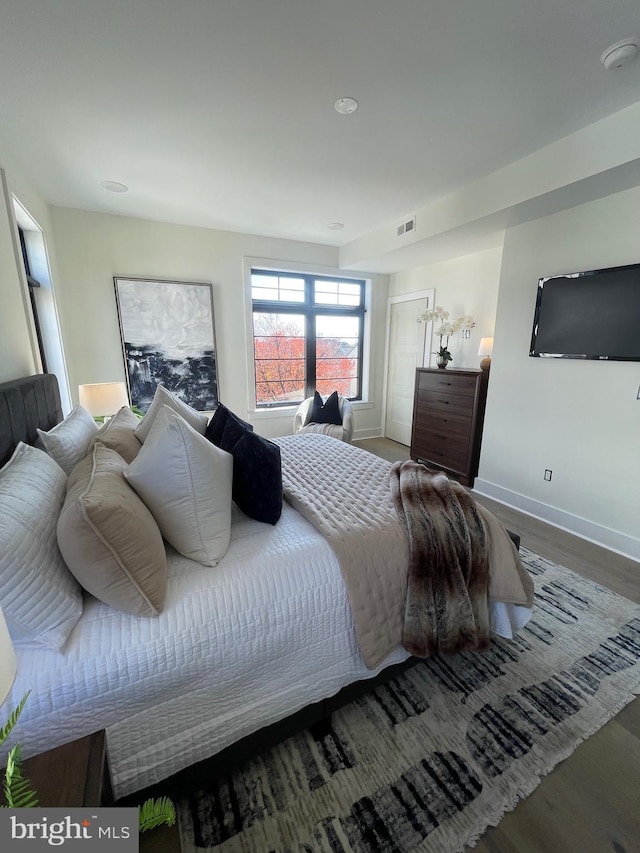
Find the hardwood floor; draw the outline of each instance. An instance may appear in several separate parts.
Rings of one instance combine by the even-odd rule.
[[[635,853],[640,850],[640,696],[589,739],[545,778],[531,795],[505,816],[497,827],[488,830],[473,850],[477,853]],[[493,512],[506,527],[520,534],[522,545],[603,585],[627,598],[640,603],[640,564],[504,505],[474,493],[477,500]],[[409,448],[387,439],[377,438],[353,443],[390,461],[409,459]]]

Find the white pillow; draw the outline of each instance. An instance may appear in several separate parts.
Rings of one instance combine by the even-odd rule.
[[[136,438],[144,444],[155,419],[161,407],[165,405],[177,413],[200,434],[204,435],[208,421],[208,417],[189,406],[162,386],[158,384],[154,397],[148,410],[135,432]]]
[[[197,432],[169,407],[161,405],[144,444],[137,457],[124,471],[124,476],[151,512],[163,536],[179,553],[204,565],[215,566],[225,553],[230,542],[233,457],[214,445]]]
[[[67,478],[58,464],[43,451],[20,442],[9,461],[0,471],[0,602],[14,641],[35,641],[60,651],[82,613],[83,601],[80,587],[65,565],[59,550],[56,537],[56,525],[65,496]]]
[[[85,457],[89,451],[99,429],[95,421],[86,409],[78,404],[63,421],[48,431],[37,429],[38,436],[43,449],[53,458],[68,476],[79,461]]]

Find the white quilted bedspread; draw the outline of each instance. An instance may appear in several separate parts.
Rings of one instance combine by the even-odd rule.
[[[285,504],[281,521],[275,527],[255,522],[235,510],[230,549],[216,568],[203,567],[169,550],[169,583],[165,609],[159,617],[143,619],[122,614],[89,597],[82,618],[74,630],[63,654],[41,648],[18,648],[18,675],[6,707],[13,707],[28,690],[32,691],[16,731],[27,757],[105,727],[116,795],[122,796],[149,785],[223,749],[240,738],[336,692],[348,683],[372,676],[359,655],[346,591],[336,559],[326,540],[294,510]],[[398,648],[384,665],[404,660],[408,653]]]

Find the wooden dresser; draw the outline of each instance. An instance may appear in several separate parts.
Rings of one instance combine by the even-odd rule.
[[[459,369],[417,368],[416,373],[411,446],[410,452],[412,459],[443,470],[465,485],[472,487],[478,468],[487,391],[489,371]]]

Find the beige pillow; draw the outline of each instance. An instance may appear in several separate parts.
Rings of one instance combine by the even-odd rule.
[[[115,451],[96,441],[91,454],[79,463],[69,477],[66,497],[57,526],[58,545],[67,566],[83,587],[97,598],[125,613],[142,616],[158,615],[165,598],[167,575],[166,555],[161,534],[151,514],[122,476],[127,464]]]
[[[230,541],[233,459],[230,454],[216,447],[191,427],[169,407],[162,406],[156,417],[140,453],[131,465],[125,470],[124,475],[151,511],[165,539],[181,554],[204,565],[215,566],[227,550]]]
[[[78,404],[63,421],[48,431],[37,429],[39,438],[37,443],[54,459],[68,476],[78,462],[87,455],[99,429],[95,421],[86,409]]]
[[[107,447],[117,452],[127,463],[131,463],[135,458],[140,450],[142,445],[135,435],[135,431],[140,424],[140,420],[126,405],[114,416],[96,436],[95,440],[100,442]]]
[[[199,433],[204,435],[208,422],[208,417],[192,408],[162,386],[158,384],[154,397],[146,414],[140,423],[136,431],[136,436],[140,442],[144,444],[155,419],[163,405],[167,406],[182,417],[185,421]]]

